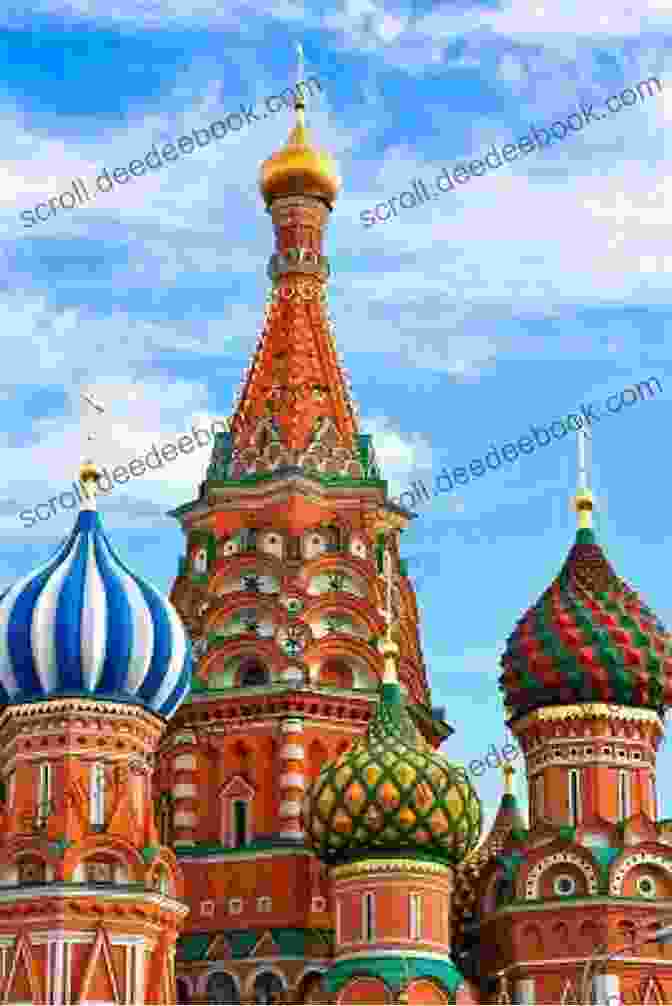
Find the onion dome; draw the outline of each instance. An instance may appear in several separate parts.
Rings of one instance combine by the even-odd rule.
[[[332,864],[379,854],[429,857],[457,863],[475,846],[480,835],[482,819],[480,802],[463,769],[452,766],[425,741],[409,715],[398,683],[385,672],[378,707],[364,737],[336,760],[325,765],[304,799],[303,816],[307,839],[323,861]],[[388,640],[382,644],[388,658],[399,648]]]
[[[91,498],[84,503],[73,530],[51,559],[11,587],[0,600],[0,703],[15,704],[66,696],[80,696],[139,704],[165,718],[170,717],[188,692],[191,672],[191,651],[180,618],[170,602],[124,564],[111,547]],[[80,475],[85,485],[97,479],[96,468],[84,465]]]
[[[632,588],[617,576],[596,540],[592,529],[586,525],[592,505],[590,493],[582,493],[575,499],[582,525],[579,529],[575,542],[558,576],[540,598],[519,621],[508,641],[501,661],[504,671],[499,680],[511,717],[517,717],[539,707],[587,702],[602,702],[661,710],[672,703],[672,640],[665,628]]]
[[[264,161],[260,169],[259,187],[267,206],[275,199],[284,196],[299,194],[321,198],[331,207],[341,186],[341,181],[336,164],[331,155],[314,147],[304,120],[305,103],[300,97],[296,102],[297,121],[284,147]]]

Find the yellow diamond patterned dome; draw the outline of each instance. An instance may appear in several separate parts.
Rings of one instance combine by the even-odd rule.
[[[476,845],[481,835],[482,815],[480,802],[464,771],[452,765],[425,741],[407,711],[399,686],[395,684],[382,684],[378,709],[364,737],[336,760],[325,765],[304,799],[303,818],[307,839],[322,860],[331,864],[374,854],[424,855],[458,864]]]

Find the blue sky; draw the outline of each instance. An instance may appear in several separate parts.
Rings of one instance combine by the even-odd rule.
[[[1,238],[0,359],[0,586],[26,571],[50,552],[72,524],[68,512],[26,529],[17,513],[67,488],[84,449],[78,392],[87,387],[108,406],[97,428],[96,459],[112,467],[230,410],[233,394],[260,332],[273,232],[257,191],[258,164],[284,142],[292,121],[287,110],[28,229],[18,214],[69,189],[73,178],[92,179],[241,107],[277,94],[295,80],[295,41],[304,43],[307,71],[323,83],[307,112],[314,137],[338,158],[345,185],[329,224],[326,250],[333,266],[329,308],[357,401],[394,495],[410,481],[484,457],[487,450],[655,375],[664,392],[594,426],[592,446],[599,537],[616,568],[671,627],[668,446],[672,389],[669,287],[668,121],[672,115],[672,89],[665,71],[672,19],[662,0],[509,2],[308,3],[268,0],[224,10],[216,1],[32,0],[30,12],[0,10]],[[576,520],[567,503],[576,478],[575,444],[567,438],[426,504],[401,541],[417,583],[425,655],[437,704],[457,730],[446,753],[467,762],[507,739],[497,685],[499,655],[517,619],[557,573],[573,537]],[[162,588],[169,589],[182,548],[181,531],[165,511],[192,498],[208,458],[204,449],[118,491],[100,506],[118,549]],[[443,170],[574,112],[579,101],[599,103],[654,74],[660,76],[663,92],[565,139],[375,227],[362,228],[360,212]],[[478,780],[488,815],[498,802],[502,779],[493,771]],[[661,786],[662,811],[672,817],[672,789]],[[659,779],[670,777],[672,754],[662,752]]]

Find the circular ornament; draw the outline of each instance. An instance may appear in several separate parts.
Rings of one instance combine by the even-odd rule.
[[[555,878],[553,886],[555,894],[562,897],[568,897],[574,894],[576,890],[576,882],[573,876],[566,874],[560,874]]]

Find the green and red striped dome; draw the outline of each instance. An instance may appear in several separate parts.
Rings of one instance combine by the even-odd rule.
[[[559,575],[536,603],[525,614],[508,640],[501,662],[504,672],[500,678],[500,686],[512,718],[540,707],[588,702],[606,702],[660,710],[672,704],[672,638],[658,619],[631,588],[617,576],[598,544],[591,529],[582,527]]]

